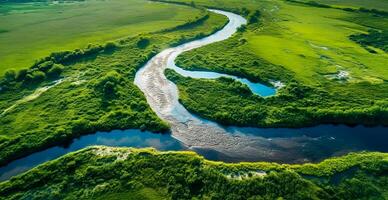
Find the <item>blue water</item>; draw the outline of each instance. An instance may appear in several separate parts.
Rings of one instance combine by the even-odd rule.
[[[175,63],[171,68],[169,64],[169,68],[174,69],[176,72],[185,77],[195,78],[210,79],[214,79],[218,78],[223,77],[231,78],[244,84],[247,85],[254,95],[255,94],[264,97],[272,96],[276,94],[276,89],[265,85],[260,83],[254,83],[250,81],[247,79],[234,76],[215,72],[197,71],[191,71],[185,70],[176,66],[175,67]]]
[[[185,77],[195,78],[208,79],[216,79],[222,77],[224,77],[231,78],[244,84],[247,85],[254,95],[255,94],[264,97],[272,96],[276,94],[276,89],[272,87],[270,87],[260,83],[256,83],[252,82],[245,78],[241,78],[236,76],[225,74],[215,72],[205,71],[193,71],[185,70],[177,66],[176,67],[175,61],[176,57],[183,51],[178,51],[169,56],[169,58],[167,64],[168,68],[172,69],[181,75]],[[179,48],[183,49],[183,47],[177,47],[179,50]],[[198,40],[198,43],[202,41]]]
[[[181,143],[170,136],[166,134],[155,134],[148,132],[142,132],[139,130],[134,130],[115,130],[111,132],[98,132],[92,135],[86,135],[72,141],[68,146],[64,147],[59,146],[50,148],[46,150],[32,154],[26,157],[14,161],[0,168],[0,181],[7,180],[12,176],[23,172],[47,161],[50,161],[68,153],[76,151],[89,146],[98,145],[102,145],[120,147],[134,147],[138,148],[153,147],[159,150],[182,150],[187,149]]]
[[[292,154],[274,156],[269,158],[258,154],[248,155],[244,157],[233,157],[211,149],[191,149],[208,159],[229,162],[252,161],[300,162],[307,161],[311,161],[315,162],[336,155],[341,155],[348,152],[359,151],[373,151],[388,152],[388,140],[387,127],[366,127],[362,126],[350,127],[343,125],[322,125],[314,127],[294,129],[284,128],[247,128],[227,127],[228,132],[237,136],[243,132],[243,136],[249,135],[266,139],[270,145],[269,149],[285,151]],[[0,181],[4,181],[15,175],[19,174],[47,161],[55,159],[70,152],[76,151],[89,146],[98,145],[102,145],[120,147],[133,147],[138,148],[153,147],[159,150],[191,150],[185,146],[168,134],[155,134],[148,132],[142,132],[138,130],[116,130],[111,132],[100,132],[90,135],[86,135],[72,141],[68,146],[64,147],[57,146],[48,149],[14,161],[5,166],[0,167]]]

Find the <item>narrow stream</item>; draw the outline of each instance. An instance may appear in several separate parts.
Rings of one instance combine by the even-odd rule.
[[[165,50],[154,57],[136,74],[135,83],[144,93],[151,107],[159,117],[171,124],[171,134],[164,135],[134,130],[117,130],[110,132],[99,132],[90,135],[86,135],[74,140],[66,146],[51,148],[14,161],[0,168],[0,182],[12,177],[47,161],[55,159],[65,154],[93,145],[100,145],[134,147],[153,147],[159,150],[193,150],[209,159],[229,162],[250,161],[272,161],[286,163],[315,162],[331,156],[344,154],[348,152],[366,150],[388,152],[388,127],[366,127],[362,126],[350,127],[343,125],[322,125],[314,127],[297,129],[277,128],[266,129],[258,128],[223,127],[213,122],[199,118],[188,112],[178,101],[178,88],[164,76],[164,69],[171,68],[185,76],[196,78],[216,78],[222,76],[230,77],[247,84],[254,93],[263,96],[270,96],[276,93],[275,89],[232,76],[210,72],[193,72],[180,69],[174,63],[175,58],[182,53],[212,43],[224,40],[230,37],[246,20],[240,16],[232,13],[216,10],[211,11],[227,16],[230,21],[222,30],[208,37]]]

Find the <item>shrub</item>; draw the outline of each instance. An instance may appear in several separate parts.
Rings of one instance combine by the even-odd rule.
[[[112,81],[107,81],[104,85],[103,90],[104,96],[107,97],[115,96],[116,88],[116,87],[115,83],[111,82]]]
[[[150,40],[148,38],[144,38],[142,37],[138,40],[137,45],[137,47],[144,49],[145,48],[150,44]]]
[[[50,70],[54,63],[51,61],[46,61],[38,65],[38,69],[41,71],[46,72],[49,70]]]
[[[105,46],[105,50],[111,50],[116,48],[118,46],[113,42],[108,42]]]
[[[19,70],[16,76],[16,80],[19,81],[23,81],[25,79],[28,72],[28,70],[26,69],[23,69]]]
[[[259,10],[255,10],[257,11],[254,11],[254,13],[248,16],[248,22],[251,24],[259,22],[259,18],[261,15],[260,11]]]
[[[15,80],[16,78],[16,74],[15,70],[11,69],[9,71],[8,69],[5,73],[4,77],[7,82],[11,82]]]
[[[54,64],[51,69],[47,72],[47,75],[52,78],[55,78],[60,76],[60,75],[63,71],[64,67],[60,64]]]
[[[95,85],[95,89],[102,92],[104,99],[111,98],[117,95],[116,92],[117,92],[116,88],[118,84],[119,85],[122,80],[122,78],[120,74],[115,71],[110,71],[112,72],[108,72],[106,75],[99,79]]]
[[[31,73],[27,74],[25,81],[29,83],[38,83],[44,81],[46,77],[45,73],[36,70]]]
[[[245,32],[247,29],[246,25],[244,25],[240,26],[237,30],[239,32]]]

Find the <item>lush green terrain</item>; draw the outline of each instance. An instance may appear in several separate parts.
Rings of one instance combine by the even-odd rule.
[[[249,24],[243,27],[230,39],[187,52],[178,57],[177,64],[185,69],[215,71],[238,76],[269,85],[279,81],[286,86],[278,88],[277,95],[265,98],[253,94],[246,85],[228,78],[211,80],[184,78],[171,69],[165,72],[166,76],[178,85],[180,100],[189,110],[202,116],[229,125],[276,127],[298,127],[323,123],[344,123],[349,124],[388,125],[388,63],[387,44],[388,22],[386,0],[346,0],[288,1],[256,0],[245,1],[231,0],[173,0],[174,2],[187,4],[192,7],[137,0],[80,1],[19,3],[26,0],[11,0],[0,5],[0,166],[18,158],[54,145],[63,144],[80,135],[101,131],[135,128],[156,132],[166,132],[170,127],[150,109],[143,94],[133,83],[136,71],[154,55],[163,49],[206,36],[223,27],[227,21],[226,17],[205,11],[201,6],[214,7],[239,13],[248,19]],[[361,152],[328,159],[316,164],[293,165],[261,162],[232,164],[208,161],[192,152],[158,152],[152,149],[139,149],[96,146],[77,151],[43,164],[0,184],[0,199],[218,199],[222,200],[301,199],[388,199],[388,153]],[[96,42],[102,45],[87,45]]]
[[[351,35],[350,38],[351,39],[356,42],[363,46],[365,48],[372,53],[376,53],[376,51],[367,47],[371,46],[381,49],[386,52],[388,52],[388,30],[378,31],[374,30],[370,30],[367,34],[359,34]]]
[[[242,199],[384,199],[388,197],[388,154],[380,153],[360,153],[329,159],[317,164],[291,165],[283,165],[272,163],[253,163],[231,164],[210,162],[190,152],[157,152],[153,150],[103,147],[88,148],[65,156],[37,167],[8,181],[0,183],[0,199],[154,199],[231,199],[235,200]]]
[[[176,27],[153,29],[153,33],[144,33],[138,36],[132,36],[100,46],[92,45],[80,50],[53,53],[49,56],[40,60],[28,70],[8,71],[0,82],[0,125],[0,164],[4,164],[9,161],[47,147],[62,143],[83,134],[106,130],[119,129],[138,128],[155,132],[162,132],[168,130],[168,125],[159,119],[149,107],[142,92],[133,83],[134,77],[137,70],[156,53],[170,46],[210,34],[224,26],[227,21],[226,17],[201,11],[201,17],[191,18],[192,14],[188,13]],[[158,27],[158,22],[154,22],[154,27]],[[198,13],[196,9],[192,9],[194,13]],[[170,5],[173,9],[178,6]],[[184,12],[188,11],[179,7]],[[147,10],[148,6],[142,8]]]
[[[370,12],[347,11],[340,9],[322,7],[308,4],[285,1],[250,1],[243,4],[233,0],[225,1],[199,1],[194,4],[231,10],[246,16],[249,22],[247,27],[240,29],[240,33],[225,41],[209,45],[183,54],[177,58],[177,65],[183,68],[193,70],[211,70],[239,76],[270,85],[275,81],[280,81],[287,86],[279,90],[275,97],[263,98],[247,93],[239,93],[242,86],[230,85],[230,81],[216,81],[185,79],[179,76],[169,77],[178,84],[181,102],[190,110],[204,117],[226,124],[262,126],[285,126],[290,127],[312,125],[322,123],[366,124],[371,125],[388,124],[388,67],[388,55],[385,51],[386,45],[386,30],[388,30],[388,17]],[[258,20],[253,17],[255,13],[259,13]]]
[[[119,38],[138,35],[139,33],[156,31],[158,29],[171,28],[195,18],[201,16],[201,11],[192,9],[187,7],[148,2],[141,0],[132,0],[128,1],[116,0],[101,1],[95,0],[88,0],[86,1],[65,1],[61,3],[49,2],[44,1],[32,3],[0,3],[0,75],[3,75],[5,71],[11,68],[18,69],[31,67],[34,61],[46,56],[52,52],[71,50],[78,48],[84,48],[90,43],[105,43],[110,40],[115,40]]]
[[[352,8],[359,9],[357,8],[375,9],[384,11],[388,11],[388,1],[386,0],[339,0],[315,0],[315,2],[322,4],[328,5],[336,7]],[[310,1],[302,1],[305,2],[312,2]]]

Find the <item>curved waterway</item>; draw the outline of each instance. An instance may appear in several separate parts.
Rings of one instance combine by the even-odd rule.
[[[171,125],[171,134],[156,134],[134,130],[117,130],[110,132],[100,132],[75,139],[66,146],[60,146],[51,148],[14,161],[0,168],[0,182],[45,162],[59,157],[65,154],[93,145],[99,145],[133,147],[153,147],[159,150],[193,150],[209,159],[229,162],[250,161],[272,161],[286,163],[315,162],[331,156],[340,155],[353,151],[360,151],[364,150],[388,152],[388,127],[366,127],[362,126],[350,127],[343,125],[322,125],[314,127],[297,129],[277,128],[253,128],[225,127],[210,121],[202,119],[188,112],[178,101],[178,88],[164,76],[164,69],[171,68],[185,76],[196,78],[217,78],[223,76],[233,78],[246,84],[256,94],[262,96],[275,95],[276,89],[233,76],[210,72],[186,71],[176,66],[174,60],[181,53],[212,43],[224,40],[230,37],[246,20],[240,16],[229,12],[210,10],[217,13],[225,15],[229,18],[229,23],[220,31],[208,37],[165,50],[155,56],[136,74],[135,83],[144,93],[148,102],[157,115]]]

